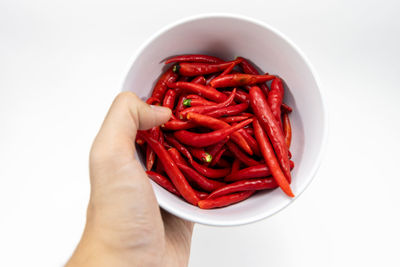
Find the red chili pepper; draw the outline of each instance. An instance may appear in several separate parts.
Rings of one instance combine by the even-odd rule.
[[[169,89],[166,93],[163,102],[163,106],[166,107],[170,108],[172,110],[174,107],[175,102],[176,98],[177,95],[175,90],[171,89]]]
[[[138,135],[145,140],[150,147],[154,150],[158,157],[161,161],[167,174],[170,178],[172,182],[185,200],[194,205],[197,205],[199,198],[195,193],[179,169],[170,156],[168,152],[167,152],[162,144],[145,132],[138,131]]]
[[[164,169],[160,160],[157,160],[156,163],[156,168],[155,172],[161,174],[165,173]]]
[[[219,75],[217,77],[223,76],[230,73],[239,62],[240,61],[234,61],[236,62],[232,62],[230,66],[227,68]]]
[[[178,131],[174,132],[175,138],[182,143],[190,146],[197,147],[204,147],[212,145],[217,143],[241,128],[247,125],[253,121],[252,118],[239,123],[237,125],[207,133],[196,133],[183,130]]]
[[[196,171],[205,176],[211,178],[220,178],[224,177],[229,174],[230,169],[229,168],[223,169],[213,169],[199,164],[195,161],[194,161],[190,151],[171,135],[165,134],[165,137],[167,141],[170,145],[174,147],[188,159],[190,163]]]
[[[231,158],[235,158],[235,155],[229,150],[227,150],[225,151],[223,156],[230,157]]]
[[[209,116],[196,113],[189,112],[186,117],[190,121],[192,121],[199,125],[207,127],[216,130],[232,127],[227,123],[223,121]],[[231,136],[232,140],[236,143],[246,152],[251,155],[254,153],[245,139],[242,135],[236,132],[235,132],[231,134]]]
[[[194,169],[202,175],[203,175],[206,177],[214,179],[222,178],[226,176],[230,173],[230,168],[217,169],[209,168],[200,164],[193,160],[190,162]]]
[[[284,113],[283,116],[283,128],[284,132],[285,142],[289,150],[291,144],[292,134],[292,132],[291,125],[289,117],[287,113]]]
[[[157,82],[154,88],[151,96],[157,99],[161,102],[167,89],[168,89],[168,85],[169,83],[173,83],[177,80],[178,76],[177,74],[173,72],[173,67],[171,67],[163,74],[161,76]]]
[[[242,169],[235,173],[229,175],[224,178],[224,181],[229,181],[229,182],[247,179],[254,178],[259,178],[271,176],[271,172],[266,164],[260,164],[258,165],[252,166]]]
[[[183,101],[183,105],[187,107],[204,106],[213,106],[217,105],[217,103],[209,101],[203,98],[200,98],[192,99],[188,97],[185,97],[187,98]]]
[[[232,173],[224,178],[224,181],[229,181],[229,182],[247,179],[267,177],[272,175],[270,170],[266,164],[258,164],[260,165],[251,166],[240,170],[234,173]],[[294,162],[290,160],[290,166],[292,170],[294,167]]]
[[[267,179],[258,179],[244,180],[233,183],[220,188],[217,190],[211,193],[207,198],[208,199],[216,198],[221,196],[230,194],[243,191],[253,190],[258,191],[258,190],[273,189],[277,188],[278,186],[275,180],[270,178],[265,178]]]
[[[191,81],[192,83],[206,85],[206,78],[205,80],[204,76],[200,76],[202,75],[198,76]]]
[[[158,173],[151,171],[146,171],[147,174],[150,179],[151,179],[165,189],[170,192],[178,196],[182,196],[181,195],[172,183],[165,177]]]
[[[233,143],[229,141],[225,144],[228,148],[233,154],[233,155],[246,165],[249,166],[254,166],[260,164],[257,161],[249,157],[245,154]]]
[[[284,93],[284,88],[282,82],[280,78],[276,77],[277,78],[274,78],[271,84],[271,89],[269,92],[267,101],[276,120],[281,128],[282,130],[281,111],[281,107],[283,99]]]
[[[202,161],[202,162],[209,163],[213,160],[213,158],[209,153],[204,150],[204,148],[199,148],[189,147],[187,148],[191,155],[196,158]]]
[[[215,105],[209,106],[199,106],[188,108],[180,112],[181,119],[182,118],[184,118],[190,112],[201,113],[199,114],[210,112],[229,106],[232,102],[234,98],[236,91],[234,88],[230,96],[224,101]]]
[[[286,145],[283,133],[270,108],[264,95],[261,91],[259,87],[255,86],[250,89],[250,100],[251,106],[263,129],[266,131],[274,149],[283,171],[288,180],[291,179],[288,153],[288,149]]]
[[[236,116],[223,117],[219,119],[227,123],[233,123],[242,121],[249,118],[250,117],[252,116],[244,115],[238,115]]]
[[[214,159],[211,163],[210,166],[214,166],[218,163],[226,149],[224,148],[222,148],[217,154]],[[229,174],[231,170],[228,167],[228,173],[226,174]]]
[[[221,63],[211,63],[213,64],[205,63],[192,63],[186,62],[178,63],[173,67],[173,71],[180,74],[184,76],[193,76],[209,74],[221,71],[223,71],[227,68],[231,66],[232,63],[236,62],[240,63],[240,60],[235,60],[233,61]]]
[[[198,206],[202,209],[209,209],[227,206],[244,200],[250,197],[255,191],[243,191],[245,192],[236,193],[228,195],[225,195],[217,198],[211,199],[207,199],[201,200],[198,202]]]
[[[174,131],[181,130],[185,130],[190,129],[196,127],[196,124],[192,122],[188,121],[175,120],[171,120],[165,123],[166,124],[161,125],[161,128],[168,130],[172,130]]]
[[[242,59],[242,62],[240,63],[240,67],[243,69],[244,73],[248,74],[259,75],[260,73],[247,59],[240,57],[238,57]],[[268,93],[269,91],[267,85],[264,83],[263,83],[259,85],[260,89],[262,90],[266,97],[268,97]]]
[[[176,149],[190,161],[190,162],[193,161],[192,155],[191,154],[188,149],[184,146],[171,134],[164,134],[166,140],[168,144],[169,144]]]
[[[282,112],[287,113],[291,113],[293,110],[291,107],[284,103],[283,102],[281,106]]]
[[[205,192],[199,191],[194,189],[194,192],[195,190],[197,196],[202,200],[207,198],[209,194]]]
[[[154,152],[149,145],[146,148],[146,167],[150,172],[153,167],[156,157],[156,156]],[[158,127],[153,127],[153,128],[149,130],[151,136],[156,139],[156,140],[160,138],[160,128]]]
[[[209,75],[207,79],[206,80],[206,85],[208,85],[214,78],[218,76],[218,74],[216,73]]]
[[[170,58],[166,60],[165,64],[168,64],[178,62],[189,62],[208,63],[221,63],[225,62],[221,59],[217,57],[205,55],[197,54],[191,54],[189,55],[181,55]]]
[[[155,160],[155,154],[153,150],[152,150],[150,146],[146,146],[146,169],[150,171],[152,168],[154,164]]]
[[[220,158],[220,159],[217,163],[216,165],[219,167],[224,168],[231,168],[232,166],[233,165],[226,160],[222,158]]]
[[[205,114],[212,117],[231,116],[236,115],[248,109],[249,105],[248,103],[240,103],[242,104],[234,105],[230,106],[209,112],[208,112]]]
[[[180,88],[185,91],[189,93],[194,93],[213,101],[215,101],[219,103],[224,101],[228,98],[226,95],[212,87],[204,85],[191,83],[189,82],[178,82],[174,83],[170,83],[169,86],[172,88]]]
[[[150,97],[150,98],[146,100],[146,103],[150,105],[160,105],[160,101],[161,103],[160,99],[154,97]]]
[[[215,78],[214,80],[210,82],[210,85],[216,88],[227,87],[236,87],[248,85],[252,85],[265,82],[273,79],[276,76],[270,75],[258,75],[246,74],[236,73],[234,74],[229,74]]]
[[[249,135],[245,129],[241,129],[237,131],[239,132],[238,133],[242,135],[246,141],[249,146],[250,146],[252,151],[253,151],[255,155],[260,156],[261,156],[261,153],[257,142],[250,134]]]
[[[267,135],[262,128],[260,123],[257,119],[253,121],[253,126],[255,133],[256,140],[259,144],[262,153],[266,163],[279,187],[290,197],[294,197],[288,181],[281,169],[277,159],[274,151],[268,139]]]
[[[241,161],[238,159],[236,157],[233,163],[231,168],[231,172],[230,175],[232,175],[239,171],[241,166]],[[226,179],[225,177],[224,181]]]
[[[247,103],[249,102],[249,98],[247,93],[244,91],[240,89],[237,89],[235,96],[234,101],[241,103]],[[226,90],[222,91],[224,94],[229,96],[231,92]]]
[[[212,146],[211,145],[208,149],[208,153],[212,156],[213,160],[214,160],[216,156],[223,147],[225,144],[230,138],[228,137],[226,138]]]
[[[161,172],[157,172],[147,171],[147,175],[155,182],[161,186],[165,189],[174,194],[180,197],[181,195],[172,183],[164,176],[159,173]],[[200,199],[205,199],[207,198],[209,194],[205,192],[203,192],[193,189],[193,190],[199,198]],[[160,166],[162,165],[160,164],[159,164]]]
[[[243,128],[249,135],[254,136],[254,132],[253,128],[249,127],[245,127],[247,128]]]
[[[176,114],[180,114],[178,113],[186,108],[185,107],[183,103],[186,99],[186,95],[185,94],[181,94],[178,99],[177,106],[176,104],[175,110]]]
[[[185,175],[185,176],[189,181],[197,186],[203,190],[209,192],[215,191],[217,189],[225,185],[224,183],[217,181],[209,179],[203,176],[190,167],[188,165],[185,161],[181,156],[179,152],[175,149],[170,149],[168,151],[173,159],[176,163],[179,168]]]

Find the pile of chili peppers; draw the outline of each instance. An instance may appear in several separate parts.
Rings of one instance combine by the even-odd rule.
[[[136,142],[145,157],[148,176],[159,185],[190,203],[204,209],[208,209],[226,206],[245,200],[260,190],[269,190],[280,187],[284,193],[290,197],[294,197],[290,187],[291,179],[291,170],[294,166],[289,150],[292,136],[289,114],[293,110],[283,102],[284,87],[281,79],[274,75],[262,74],[245,58],[239,57],[232,61],[225,61],[216,57],[205,55],[180,55],[169,59],[164,63],[172,65],[159,78],[147,103],[153,105],[161,105],[172,109],[171,119],[164,124],[146,131],[138,131]]]

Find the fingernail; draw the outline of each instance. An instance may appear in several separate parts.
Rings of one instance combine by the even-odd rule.
[[[170,112],[170,109],[166,107],[154,105],[150,105],[151,108],[157,112],[162,112],[167,113],[165,112]]]

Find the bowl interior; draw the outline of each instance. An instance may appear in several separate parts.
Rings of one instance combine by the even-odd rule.
[[[203,16],[183,21],[171,26],[157,34],[146,43],[140,50],[126,78],[123,90],[135,92],[142,100],[149,96],[153,87],[161,72],[165,70],[165,65],[161,62],[166,58],[174,55],[196,53],[213,55],[228,60],[241,56],[249,59],[257,65],[262,71],[278,75],[284,79],[286,89],[284,102],[293,107],[294,111],[290,116],[293,133],[293,137],[291,150],[295,167],[292,173],[292,188],[296,198],[305,189],[312,179],[318,167],[324,142],[326,127],[324,106],[317,82],[308,63],[298,50],[285,38],[267,26],[253,20],[235,16]],[[202,210],[185,202],[153,183],[155,193],[161,207],[178,216],[199,223],[224,226],[248,223],[270,216],[288,205],[293,199],[288,198],[280,189],[258,193],[246,201],[225,208],[210,210]]]

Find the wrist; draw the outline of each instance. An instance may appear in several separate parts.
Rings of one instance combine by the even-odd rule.
[[[98,217],[96,218],[93,208],[89,205],[86,225],[81,239],[75,251],[66,266],[67,267],[72,267],[81,266],[90,267],[94,266],[98,267],[107,266],[123,267],[128,266],[160,266],[160,251],[149,249],[143,244],[134,239],[130,239],[129,243],[118,235],[116,235],[112,230],[105,226],[103,222]]]

